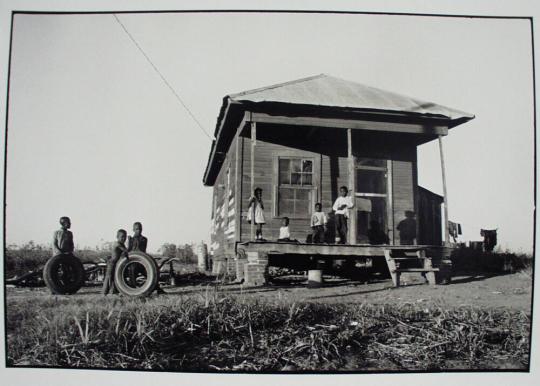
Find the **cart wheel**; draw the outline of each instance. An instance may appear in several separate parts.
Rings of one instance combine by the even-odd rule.
[[[158,278],[159,270],[154,259],[148,254],[136,251],[137,252],[130,252],[128,258],[122,258],[117,262],[114,274],[115,285],[121,293],[129,296],[142,297],[149,296],[154,290],[158,282]]]
[[[43,271],[43,278],[47,286],[53,294],[71,294],[75,293],[84,285],[85,277],[85,273],[83,265],[79,258],[78,258],[72,254],[59,254],[48,260]]]

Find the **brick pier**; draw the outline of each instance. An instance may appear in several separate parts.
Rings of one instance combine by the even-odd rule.
[[[247,261],[244,265],[244,284],[251,286],[261,286],[267,283],[268,275],[268,254],[264,252],[247,252]]]

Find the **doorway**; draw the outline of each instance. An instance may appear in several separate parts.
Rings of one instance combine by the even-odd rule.
[[[388,208],[389,188],[390,184],[389,177],[389,161],[385,159],[365,158],[357,158],[355,165],[355,199],[356,235],[357,243],[362,244],[388,244],[391,239],[388,221]]]

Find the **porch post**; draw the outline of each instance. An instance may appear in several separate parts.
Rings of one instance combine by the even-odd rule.
[[[240,158],[243,153],[242,149],[239,147],[243,146],[243,142],[240,134],[241,128],[236,135],[236,141],[235,164],[235,189],[234,193],[235,221],[235,241],[241,241],[242,208],[242,172],[241,170],[243,162]]]
[[[256,122],[251,121],[251,148],[250,155],[251,159],[250,166],[250,185],[251,187],[250,196],[252,195],[255,188],[254,180],[255,176],[255,158],[256,136]],[[253,206],[251,217],[252,218],[250,230],[250,240],[255,240],[255,206]]]
[[[355,202],[355,162],[352,150],[352,129],[348,128],[347,131],[348,160],[348,169],[349,175],[348,182],[350,195],[354,205]],[[356,210],[354,207],[350,212],[350,222],[348,239],[350,244],[356,244]]]
[[[444,200],[444,215],[445,221],[444,225],[445,233],[445,244],[446,246],[449,242],[448,209],[448,202],[446,182],[445,167],[443,149],[442,139],[442,135],[439,135],[438,138],[440,154],[441,167],[442,173],[443,192]]]

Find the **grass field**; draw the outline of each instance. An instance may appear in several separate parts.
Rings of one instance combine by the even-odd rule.
[[[508,369],[527,370],[529,352],[530,310],[441,303],[436,299],[429,302],[402,302],[408,291],[437,292],[441,287],[417,286],[417,288],[389,289],[364,298],[355,294],[356,302],[326,303],[302,300],[303,291],[312,294],[320,290],[294,289],[289,293],[279,289],[256,293],[261,290],[231,292],[220,286],[201,285],[190,290],[141,300],[118,296],[102,297],[94,293],[83,293],[72,296],[48,296],[43,288],[26,293],[8,292],[7,301],[8,366],[49,366],[146,369],[181,371],[357,371]],[[446,292],[469,285],[487,286],[486,282],[446,286]],[[390,294],[397,301],[385,302],[379,293]],[[523,279],[522,273],[514,278],[504,279],[511,283]],[[530,292],[514,296],[531,296]],[[366,286],[354,285],[355,290]]]

